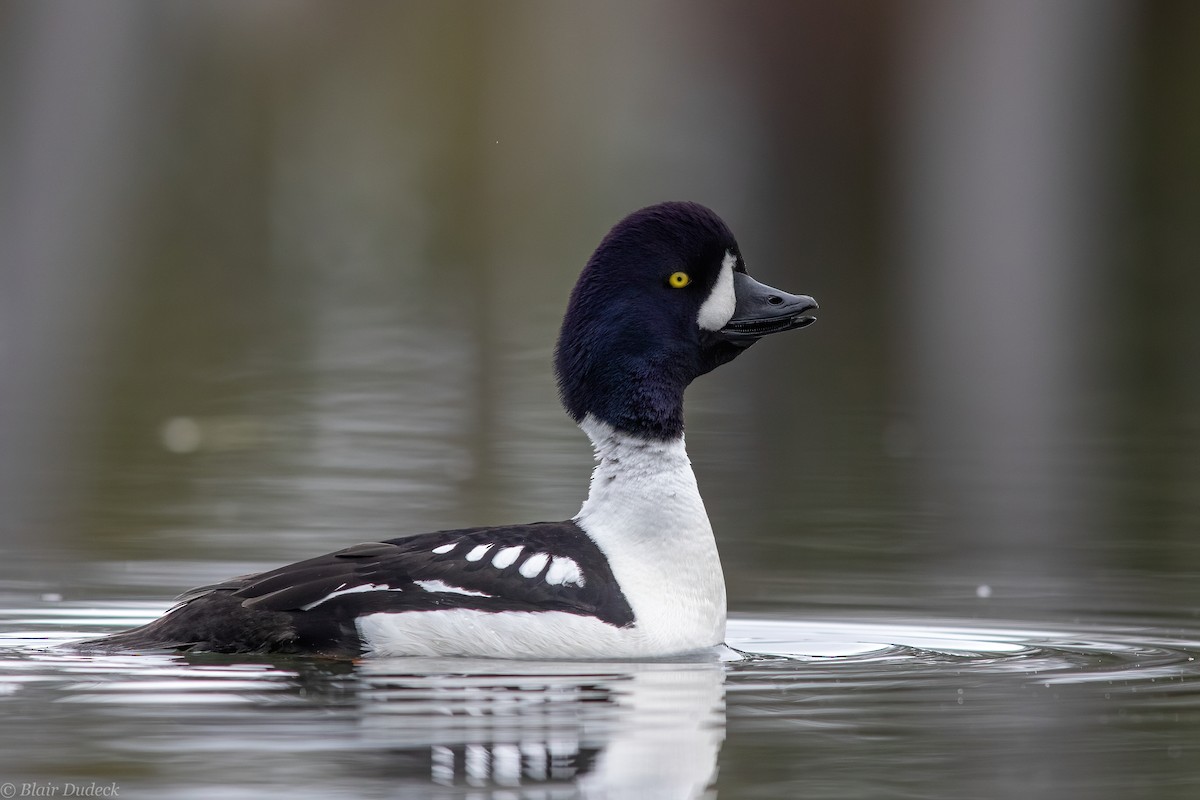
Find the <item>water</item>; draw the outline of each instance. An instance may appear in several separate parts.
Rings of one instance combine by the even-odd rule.
[[[4,777],[20,786],[117,785],[121,797],[400,797],[427,798],[710,797],[1194,797],[1200,783],[1196,735],[1200,722],[1200,630],[1130,627],[979,625],[967,621],[821,620],[733,616],[726,648],[710,657],[651,662],[503,662],[467,659],[369,659],[353,662],[312,659],[183,655],[82,656],[58,646],[72,639],[149,620],[163,604],[85,605],[48,599],[0,614],[0,701],[4,707]]]
[[[355,291],[314,291],[282,316],[304,325],[271,325],[248,342],[196,336],[197,352],[138,353],[112,368],[117,397],[96,434],[97,451],[61,467],[86,498],[74,522],[51,530],[42,553],[9,549],[0,570],[0,794],[56,796],[110,788],[122,797],[692,798],[1008,798],[1192,798],[1200,795],[1200,552],[1192,475],[1200,428],[1188,412],[1137,415],[1140,427],[1081,414],[1065,435],[1005,452],[1021,470],[998,471],[983,451],[941,449],[922,435],[923,416],[864,389],[866,368],[835,375],[838,354],[820,324],[785,341],[767,341],[689,390],[688,442],[725,563],[732,613],[726,650],[704,659],[646,663],[536,663],[409,659],[343,661],[190,655],[83,656],[59,645],[150,620],[184,589],[375,538],[477,524],[568,518],[583,498],[590,464],[586,442],[557,408],[548,362],[561,299],[530,304],[531,313],[464,332],[456,296],[429,279]]]
[[[458,4],[185,4],[64,11],[57,4],[5,4],[0,39],[0,253],[0,797],[112,792],[123,797],[409,797],[1196,798],[1200,793],[1195,663],[1200,625],[1200,339],[1195,114],[1197,4],[1161,4],[900,4],[875,14],[854,3],[518,3],[481,16]],[[589,466],[586,443],[558,409],[548,362],[570,284],[609,222],[640,204],[669,196],[708,202],[729,220],[757,277],[822,302],[818,326],[756,347],[688,391],[688,442],[725,565],[731,607],[730,646],[754,656],[659,664],[541,664],[74,655],[56,644],[149,620],[181,590],[377,538],[443,528],[567,518],[580,507]]]

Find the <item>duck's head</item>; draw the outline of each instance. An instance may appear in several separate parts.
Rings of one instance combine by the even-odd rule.
[[[818,307],[812,297],[790,294],[755,281],[748,274],[736,241],[725,223],[712,211],[695,203],[669,202],[638,210],[618,223],[602,241],[584,269],[572,293],[557,344],[556,367],[562,399],[569,414],[578,422],[590,415],[622,431],[650,439],[670,439],[683,435],[683,392],[693,379],[727,362],[765,335],[807,326],[816,320],[809,313]]]

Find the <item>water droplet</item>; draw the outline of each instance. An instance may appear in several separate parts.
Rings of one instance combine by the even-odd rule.
[[[173,417],[163,424],[160,431],[160,437],[163,447],[170,452],[183,454],[195,452],[201,446],[203,439],[203,434],[200,424],[192,417]]]

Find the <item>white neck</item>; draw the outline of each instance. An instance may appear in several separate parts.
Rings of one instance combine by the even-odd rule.
[[[597,465],[593,473],[588,499],[584,505],[584,510],[607,491],[605,484],[596,479],[605,475],[609,480],[634,479],[633,486],[647,480],[653,483],[662,475],[685,471],[695,482],[683,437],[667,440],[646,439],[620,431],[589,414],[579,425],[592,443]]]
[[[589,494],[575,520],[605,554],[635,614],[635,626],[658,644],[674,643],[677,650],[705,648],[723,642],[725,617],[725,585],[713,534],[686,450],[683,437],[665,441],[644,439],[621,432],[590,415],[579,425],[593,443],[597,465],[593,471]]]

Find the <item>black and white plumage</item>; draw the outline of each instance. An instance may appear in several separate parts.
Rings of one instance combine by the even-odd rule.
[[[362,544],[272,570],[196,589],[178,598],[188,614],[170,614],[142,628],[102,640],[105,645],[120,645],[124,636],[136,641],[153,633],[159,644],[192,650],[241,652],[249,650],[332,654],[355,653],[363,650],[355,620],[373,614],[468,609],[489,612],[558,612],[590,617],[612,626],[625,627],[633,624],[633,614],[597,545],[572,521],[501,527],[449,530]],[[247,616],[237,635],[231,637],[230,619]]]
[[[594,444],[597,462],[588,496],[577,516],[570,521],[444,531],[357,545],[333,553],[191,591],[165,616],[145,626],[82,645],[95,650],[167,648],[222,652],[273,652],[336,655],[467,655],[518,658],[601,658],[666,656],[720,645],[725,635],[725,589],[715,542],[683,443],[683,391],[693,379],[729,361],[764,335],[808,325],[814,300],[782,292],[750,279],[733,235],[714,212],[693,203],[665,203],[637,211],[611,229],[589,261],[571,295],[555,356],[563,404]]]

